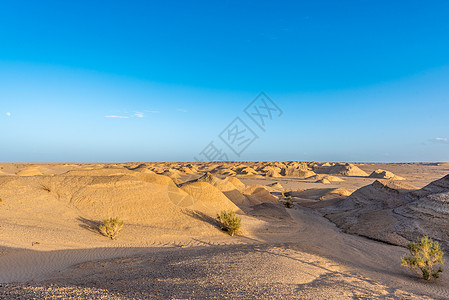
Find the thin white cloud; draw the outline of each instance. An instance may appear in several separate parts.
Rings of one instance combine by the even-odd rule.
[[[113,115],[104,116],[107,118],[114,118],[123,119],[127,119],[130,117],[126,116],[121,116]]]
[[[6,112],[6,114],[9,118],[11,115],[11,113],[10,112]]]
[[[124,119],[137,118],[144,118],[145,116],[146,115],[142,112],[137,111],[131,112],[121,112],[120,115],[107,115],[103,117],[110,118]]]
[[[187,110],[182,108],[178,108],[177,111],[184,112],[185,113],[189,111]]]
[[[145,112],[152,113],[160,113],[160,111],[156,110],[145,110]]]
[[[436,137],[436,138],[429,140],[434,143],[438,143],[449,144],[449,138],[443,137]]]

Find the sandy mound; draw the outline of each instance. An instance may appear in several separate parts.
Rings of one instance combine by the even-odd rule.
[[[324,198],[328,195],[337,195],[341,196],[346,197],[350,196],[354,191],[353,189],[343,188],[338,188],[329,192],[320,198]]]
[[[279,173],[282,171],[282,168],[276,166],[268,165],[262,165],[255,169],[258,171],[266,173],[272,171]]]
[[[227,180],[234,185],[237,189],[237,190],[242,191],[246,188],[245,184],[242,183],[238,178],[234,177],[228,177]]]
[[[328,179],[324,178],[318,180],[314,183],[328,184],[332,184],[331,183]]]
[[[302,179],[310,177],[316,175],[315,172],[311,171],[307,166],[308,165],[300,165],[299,167],[293,166],[285,168],[283,168],[281,173],[283,176],[292,177],[302,178]]]
[[[304,200],[314,200],[312,201],[334,198],[337,194],[341,200],[341,198],[346,198],[347,195],[352,193],[354,190],[343,188],[311,188],[313,189],[308,189],[296,191],[290,191],[289,193],[292,197]]]
[[[190,168],[185,166],[180,168],[179,167],[179,171],[186,174],[192,174],[196,173]]]
[[[213,186],[231,201],[231,202],[240,207],[244,206],[248,203],[246,196],[242,194],[236,186],[236,185],[242,184],[244,188],[244,185],[237,179],[231,179],[229,178],[221,179],[214,176],[208,172],[207,173],[195,180],[182,184],[180,188],[184,188],[184,186],[199,182],[204,182],[208,183]]]
[[[61,200],[65,203],[73,206],[87,218],[96,219],[101,219],[113,216],[120,216],[126,223],[144,224],[175,225],[173,221],[184,219],[180,210],[174,205],[173,201],[170,197],[169,188],[173,194],[179,193],[181,197],[185,196],[174,186],[170,186],[163,184],[157,184],[143,181],[133,176],[122,175],[118,176],[100,176],[89,178],[85,185],[80,186],[79,190],[69,198],[63,197]],[[80,180],[85,180],[85,178],[66,178],[64,185],[77,185]]]
[[[184,183],[187,184],[197,182],[206,182],[212,185],[217,188],[221,191],[226,191],[235,190],[236,188],[234,184],[228,181],[228,179],[221,179],[212,175],[211,173],[207,172],[204,175],[194,180],[188,181],[190,182]]]
[[[68,176],[112,176],[127,175],[136,177],[143,181],[156,184],[167,185],[171,186],[176,187],[174,181],[169,177],[157,174],[151,171],[139,172],[131,171],[125,168],[99,168],[101,169],[81,170],[72,170],[60,175],[61,177]]]
[[[221,175],[228,176],[236,176],[237,174],[237,173],[229,169],[224,169],[222,173],[221,174]]]
[[[248,167],[248,165],[244,164],[237,164],[239,165],[234,165],[230,167],[233,170],[237,172],[241,172],[239,171],[241,170]]]
[[[405,178],[396,175],[391,172],[385,170],[379,169],[378,169],[374,171],[368,176],[371,178],[385,179],[398,180],[405,180]]]
[[[237,172],[238,175],[258,175],[258,172],[253,169],[254,168],[248,167],[244,167],[246,168],[239,169]]]
[[[328,175],[318,174],[305,179],[308,179],[306,180],[318,181],[324,179],[325,179],[331,182],[340,182],[344,181],[344,180],[336,176]]]
[[[227,176],[235,176],[237,173],[234,171],[228,168],[217,168],[213,170],[212,169],[211,173],[216,174]]]
[[[282,177],[282,175],[278,172],[275,170],[270,170],[266,172],[265,175],[267,177]]]
[[[302,191],[297,192],[291,192],[291,195],[295,197],[294,199],[298,201],[303,206],[312,208],[317,209],[321,209],[326,208],[335,204],[342,200],[351,195],[354,191],[353,189],[343,188],[321,188],[317,189],[310,189]]]
[[[205,182],[198,181],[196,182],[192,182],[184,183],[181,187],[181,189],[193,197],[193,198],[201,201],[204,206],[213,208],[215,211],[219,212],[223,210],[228,210],[239,211],[240,209],[218,189],[209,183]]]
[[[423,198],[433,194],[445,193],[445,192],[449,191],[449,175],[447,175],[442,178],[432,182],[421,189],[413,192],[407,196],[413,200],[418,200],[421,198]]]
[[[150,169],[146,164],[143,164],[139,165],[140,166],[133,168],[128,169],[135,172],[137,172],[151,174],[157,174],[154,171],[150,170]]]
[[[132,230],[133,226],[149,226],[151,232],[162,231],[172,234],[202,234],[216,235],[222,233],[209,223],[186,213],[186,209],[199,212],[213,219],[220,210],[240,210],[223,193],[207,182],[200,182],[184,185],[182,189],[178,188],[170,178],[164,176],[131,171],[124,168],[105,168],[92,170],[74,170],[58,176],[0,176],[0,191],[2,214],[2,233],[2,239],[5,245],[13,244],[22,247],[36,240],[48,246],[56,243],[67,246],[89,243],[93,245],[98,241],[106,241],[97,233],[92,233],[92,224],[106,218],[117,216],[127,224],[128,230]],[[132,234],[128,237],[132,242]]]
[[[29,167],[31,168],[27,168],[16,173],[19,176],[37,176],[44,175],[38,167]]]
[[[403,232],[403,235],[410,239],[415,238],[417,234],[426,234],[433,238],[442,242],[446,249],[449,249],[449,175],[433,182],[419,190],[410,193],[406,195],[406,200],[412,201],[405,205],[394,209],[395,213],[408,219],[400,219],[399,226]]]
[[[310,168],[308,164],[304,162],[291,162],[287,164],[288,168],[292,168],[302,170],[310,170]]]
[[[159,173],[157,174],[165,176],[172,178],[172,179],[176,178],[180,178],[181,176],[181,172],[177,171],[179,170],[174,169],[171,169],[167,170],[163,171],[165,172]]]
[[[402,197],[398,197],[398,195],[402,195],[417,188],[405,183],[386,180],[376,180],[375,182],[367,186],[361,188],[356,191],[349,197],[338,204],[338,208],[346,210],[361,208],[366,209],[377,210],[387,208],[393,208],[405,204],[407,201]]]
[[[325,175],[324,178],[332,182],[341,182],[345,180],[336,176],[329,175]]]
[[[260,185],[249,185],[244,191],[243,193],[250,199],[252,203],[256,204],[263,203],[275,203],[275,204],[279,203],[279,199],[271,194],[268,189],[264,186]]]
[[[399,245],[405,245],[408,240],[413,240],[420,235],[427,235],[436,240],[440,241],[445,248],[449,248],[449,174],[441,179],[435,181],[419,190],[408,184],[398,181],[376,181],[372,184],[361,188],[345,199],[333,206],[322,210],[329,219],[348,232],[366,236]]]
[[[160,167],[149,167],[149,170],[153,171],[155,173],[160,174],[164,172],[165,170],[164,168]]]
[[[368,176],[368,174],[353,164],[347,163],[343,164],[337,164],[329,166],[324,166],[324,165],[316,169],[315,172],[323,174],[332,174],[348,176],[364,177]]]

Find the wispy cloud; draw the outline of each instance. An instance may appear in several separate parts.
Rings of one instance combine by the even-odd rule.
[[[11,117],[11,113],[10,112],[6,112],[6,116]]]
[[[436,143],[449,144],[449,139],[445,137],[437,137],[435,138],[430,140],[431,142]]]
[[[121,116],[113,115],[104,116],[107,118],[114,118],[123,119],[127,119],[130,117],[126,116]]]
[[[110,118],[124,119],[137,118],[143,118],[145,117],[145,113],[137,111],[132,112],[128,112],[124,111],[126,112],[121,112],[120,115],[107,115],[103,117]]]
[[[145,112],[152,113],[160,113],[160,111],[156,110],[145,110]]]
[[[182,108],[178,108],[177,111],[184,112],[185,113],[189,111],[187,110]]]

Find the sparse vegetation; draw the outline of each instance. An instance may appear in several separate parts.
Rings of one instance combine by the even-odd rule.
[[[231,211],[222,211],[221,213],[217,215],[217,219],[219,223],[220,227],[223,231],[227,231],[229,235],[234,236],[234,235],[239,233],[241,225],[241,219],[235,215],[235,212]]]
[[[114,218],[111,217],[111,218],[103,220],[103,225],[102,223],[99,227],[100,232],[105,236],[110,238],[114,241],[120,233],[123,227],[124,223],[123,221],[120,221],[118,217]]]
[[[4,199],[0,198],[0,203],[4,201],[2,200]]]
[[[49,192],[50,194],[51,190],[50,186],[43,184],[41,184],[40,188],[45,191]]]
[[[283,193],[282,191],[282,196],[281,203],[287,208],[291,208],[293,207],[293,203],[291,195],[287,191],[287,189],[285,189]]]
[[[438,242],[433,241],[432,239],[426,236],[424,236],[417,239],[417,242],[410,242],[407,246],[412,256],[407,256],[405,255],[401,257],[402,264],[401,265],[409,268],[419,274],[422,274],[422,278],[426,280],[435,279],[439,278],[439,274],[443,271],[442,267],[434,268],[434,266],[440,264],[444,264],[443,254],[444,255]]]

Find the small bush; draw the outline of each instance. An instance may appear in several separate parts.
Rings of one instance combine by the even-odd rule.
[[[293,208],[293,203],[292,198],[289,192],[288,193],[286,188],[283,193],[282,191],[282,198],[281,203],[287,208]]]
[[[227,211],[222,211],[221,213],[217,215],[217,219],[219,223],[220,227],[223,231],[227,231],[229,235],[233,236],[239,232],[241,225],[241,219],[235,215],[235,212],[231,211],[225,212]]]
[[[123,227],[124,223],[123,221],[120,221],[118,217],[114,218],[111,217],[111,218],[103,220],[103,224],[99,226],[99,229],[101,233],[107,237],[112,238],[110,239],[115,240],[120,233]]]
[[[283,201],[282,202],[283,205],[287,208],[293,208],[293,206],[294,206],[292,201],[290,197],[289,199],[287,199]]]
[[[409,268],[419,274],[421,273],[423,279],[428,280],[432,278],[437,279],[439,275],[443,270],[441,266],[437,269],[433,266],[444,263],[443,256],[444,254],[440,247],[439,243],[434,241],[428,237],[424,236],[417,239],[417,242],[410,242],[407,247],[411,254],[411,256],[407,256],[405,255],[401,257],[401,265]]]

